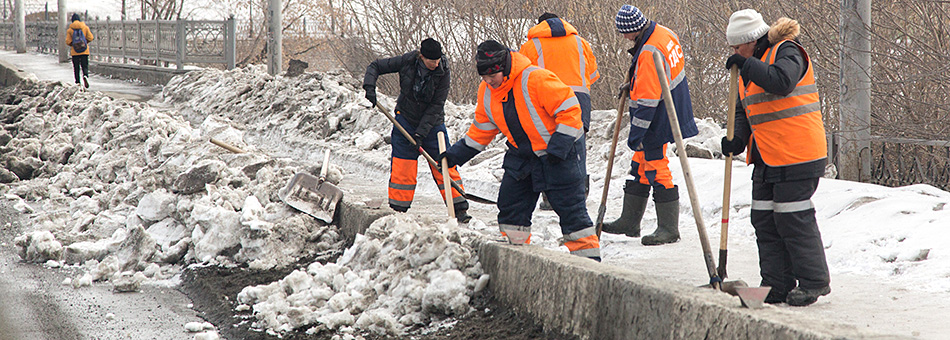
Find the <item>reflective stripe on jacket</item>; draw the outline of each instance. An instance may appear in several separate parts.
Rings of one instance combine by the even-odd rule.
[[[664,144],[675,141],[670,125],[665,104],[662,101],[662,91],[652,54],[657,53],[662,55],[666,75],[683,138],[695,136],[699,132],[694,120],[685,69],[685,57],[676,34],[664,26],[651,22],[642,34],[636,48],[629,50],[635,57],[631,70],[630,103],[631,126],[627,145],[634,150],[659,147]]]
[[[767,92],[761,87],[752,82],[746,88],[744,79],[739,81],[739,95],[752,129],[751,141],[748,145],[750,154],[754,142],[764,164],[771,166],[785,166],[806,163],[827,157],[827,147],[818,94],[812,65],[808,56],[802,47],[796,41],[785,40],[771,46],[761,57],[761,61],[771,65],[775,60],[775,54],[781,44],[791,42],[798,47],[806,64],[806,72],[793,91],[787,95],[783,96]]]
[[[551,18],[531,28],[527,35],[528,41],[521,46],[520,52],[531,60],[532,64],[554,72],[562,82],[569,86],[577,93],[590,93],[590,85],[600,78],[597,68],[597,64],[589,43],[578,35],[577,30],[569,23],[559,18]]]
[[[556,75],[550,71],[530,65],[528,58],[517,52],[511,51],[511,71],[499,88],[492,88],[483,81],[479,86],[474,121],[464,138],[465,145],[478,151],[483,151],[499,132],[505,135],[509,143],[521,152],[531,152],[540,157],[550,153],[563,159],[569,151],[575,141],[583,136],[583,124],[581,118],[581,109],[572,89],[560,81]],[[519,145],[509,126],[519,126],[530,143],[530,150],[524,149],[525,145]],[[504,106],[513,106],[516,112],[519,122],[507,122]]]

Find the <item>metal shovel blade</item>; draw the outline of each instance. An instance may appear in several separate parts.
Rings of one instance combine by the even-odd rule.
[[[736,289],[743,307],[754,309],[762,308],[764,301],[771,289],[768,285],[761,287],[737,287]]]
[[[278,192],[279,198],[285,203],[292,207],[327,223],[332,223],[333,217],[338,204],[343,195],[342,191],[334,185],[307,173],[296,173],[287,186]]]
[[[530,237],[531,233],[527,231],[523,231],[511,229],[505,231],[505,233],[508,239],[511,244],[521,245],[525,244]]]

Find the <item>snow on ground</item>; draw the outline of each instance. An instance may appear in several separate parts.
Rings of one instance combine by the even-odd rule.
[[[116,101],[95,92],[80,92],[77,87],[48,83],[26,82],[4,95],[6,99],[0,118],[9,125],[2,138],[8,140],[0,157],[7,168],[0,171],[6,200],[30,215],[38,230],[19,236],[15,242],[23,260],[42,263],[52,260],[85,267],[94,280],[120,279],[140,270],[162,280],[178,273],[180,266],[195,262],[229,265],[247,263],[254,267],[265,268],[292,263],[297,258],[337,250],[342,242],[337,231],[289,208],[277,199],[277,192],[296,171],[320,171],[288,159],[272,158],[261,153],[231,154],[207,142],[209,136],[228,142],[241,140],[241,132],[210,118],[195,127],[180,117],[138,102]],[[333,169],[329,180],[339,181],[340,169]]]
[[[391,125],[362,99],[358,81],[334,74],[308,74],[298,79],[267,76],[261,69],[249,69],[230,71],[210,70],[192,73],[169,84],[165,91],[166,99],[195,112],[198,119],[204,115],[230,115],[231,121],[246,128],[246,139],[289,153],[331,146],[339,153],[349,154],[373,165],[374,170],[348,169],[358,175],[388,170],[390,146],[376,137],[390,135]],[[850,294],[853,281],[873,281],[892,285],[877,289],[881,295],[891,290],[944,294],[950,292],[950,239],[947,228],[950,217],[945,207],[950,194],[924,184],[897,188],[828,179],[823,179],[814,198],[835,290],[842,286]],[[637,239],[607,234],[602,243],[605,262],[621,266],[640,266],[636,259],[670,258],[671,263],[701,263],[694,222],[680,163],[671,146],[671,168],[681,191],[681,232],[685,239],[674,245],[662,247],[642,247]],[[758,283],[754,233],[749,220],[751,201],[751,169],[740,155],[734,163],[730,236],[732,269],[752,284]],[[723,161],[716,159],[689,158],[700,201],[703,219],[712,247],[718,246],[721,209]],[[588,144],[589,154],[588,169],[592,179],[588,209],[594,219],[599,205],[615,111],[593,111],[593,125]],[[500,137],[485,151],[460,169],[466,183],[488,183],[496,186],[500,179],[504,145]],[[622,203],[622,188],[632,153],[625,145],[626,129],[622,129],[607,205],[607,221],[617,217]],[[714,120],[698,120],[700,135],[686,141],[689,155],[720,159],[719,140],[725,132]],[[560,251],[566,251],[556,240],[561,237],[555,214],[548,212],[535,212],[533,243]],[[471,121],[472,106],[446,104],[446,124],[454,141],[466,131]],[[693,284],[701,268],[659,270],[660,275]],[[468,228],[493,235],[495,222],[489,219],[483,222],[477,219]],[[836,314],[836,306],[826,307],[837,295],[833,294],[812,307],[821,313]],[[651,202],[644,217],[644,233],[651,232],[655,223],[655,210]],[[327,82],[327,78],[345,79],[340,87],[321,85],[323,91],[336,92],[336,98],[322,95],[316,84]],[[393,98],[381,96],[384,106],[393,107]],[[873,294],[873,285],[853,294]],[[946,303],[938,303],[936,308],[946,310]],[[919,334],[919,322],[910,326]],[[420,184],[427,182],[421,173]],[[420,173],[428,170],[420,165]]]
[[[469,296],[482,272],[474,251],[475,245],[481,239],[481,235],[449,224],[421,224],[405,214],[386,216],[374,222],[364,235],[358,235],[354,243],[337,262],[325,265],[315,262],[304,271],[299,270],[274,283],[246,288],[238,295],[238,302],[253,306],[260,327],[279,332],[302,328],[311,333],[324,329],[337,330],[345,334],[353,333],[355,329],[396,336],[402,335],[407,327],[428,324],[431,319],[448,316],[460,316],[470,311]]]
[[[43,263],[51,260],[88,269],[70,284],[122,278],[137,270],[147,277],[169,277],[187,263],[246,264],[263,268],[286,265],[305,255],[341,249],[336,230],[285,207],[275,194],[297,170],[316,173],[324,147],[361,165],[344,169],[331,165],[331,182],[350,175],[373,180],[384,188],[389,166],[391,124],[364,101],[358,80],[338,72],[314,73],[292,78],[267,75],[262,66],[227,71],[201,69],[173,79],[163,91],[164,104],[178,110],[158,110],[148,104],[132,103],[50,84],[32,84],[16,94],[6,94],[0,119],[11,126],[1,158],[14,175],[23,179],[2,186],[7,201],[32,216],[37,230],[20,236],[16,243],[25,260]],[[254,308],[259,326],[275,333],[292,329],[334,329],[350,337],[361,332],[397,334],[426,320],[464,313],[462,301],[473,293],[480,270],[472,257],[473,230],[495,238],[494,208],[472,206],[477,218],[457,232],[440,223],[401,214],[378,221],[337,263],[309,267],[272,284],[245,288],[240,308]],[[833,293],[807,309],[839,321],[844,304],[859,305],[838,290],[859,286],[855,298],[873,301],[875,283],[894,299],[925,294],[946,297],[950,291],[950,222],[946,206],[950,193],[925,185],[892,188],[823,178],[814,199],[832,274]],[[681,242],[663,247],[645,247],[625,236],[605,235],[602,244],[605,263],[650,270],[659,276],[693,284],[703,273],[692,214],[678,157],[672,157],[670,165],[681,191]],[[730,271],[757,284],[754,234],[749,223],[751,166],[734,162],[730,240]],[[689,158],[701,205],[701,214],[713,247],[718,245],[723,165],[722,160]],[[615,111],[595,111],[588,143],[591,192],[588,208],[593,219],[598,211]],[[479,193],[497,191],[504,147],[501,137],[461,170],[466,185]],[[631,155],[622,132],[607,203],[607,221],[619,215],[624,180]],[[712,120],[699,120],[701,135],[688,140],[690,154],[719,158],[718,141],[725,132]],[[535,212],[533,244],[561,251],[557,218],[552,212]],[[446,124],[453,141],[463,134],[472,120],[473,106],[446,104]],[[425,239],[456,251],[436,258],[423,247],[405,246]],[[206,142],[212,136],[252,152],[236,156]],[[644,233],[650,233],[656,220],[652,202],[644,217]],[[423,187],[428,167],[421,164],[419,198],[429,194]],[[948,301],[936,300],[927,311],[947,310]],[[875,330],[874,314],[855,320]],[[915,332],[930,319],[907,321]],[[427,287],[445,284],[453,289],[429,292]],[[371,262],[361,255],[368,250],[380,254]],[[394,99],[381,95],[382,104],[392,108]]]

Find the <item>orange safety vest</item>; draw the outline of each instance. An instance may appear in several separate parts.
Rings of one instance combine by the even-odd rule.
[[[779,46],[785,42],[792,42],[799,48],[806,64],[806,73],[790,94],[783,96],[767,92],[752,81],[747,88],[744,81],[740,76],[739,87],[740,98],[752,130],[752,136],[747,150],[751,153],[753,141],[759,151],[760,157],[767,165],[776,167],[800,164],[822,159],[827,157],[827,144],[820,109],[819,96],[810,59],[801,45],[791,40],[783,40],[769,48],[760,59],[770,65],[774,62]]]
[[[551,18],[529,29],[527,36],[528,40],[521,47],[520,52],[531,60],[532,64],[554,72],[562,82],[569,86],[577,93],[590,93],[590,85],[600,77],[597,67],[596,61],[589,43],[578,35],[577,30],[569,23],[559,18]]]
[[[493,89],[483,81],[479,86],[474,122],[470,127],[464,138],[467,146],[482,152],[499,132],[503,133],[512,145],[519,147],[512,135],[505,120],[503,101],[514,100],[520,124],[530,141],[533,153],[539,157],[547,154],[547,147],[553,133],[560,132],[578,139],[583,136],[583,126],[580,105],[572,89],[562,83],[553,72],[531,65],[527,57],[517,52],[511,51],[511,70],[504,82],[498,89]],[[510,90],[515,98],[507,98]]]

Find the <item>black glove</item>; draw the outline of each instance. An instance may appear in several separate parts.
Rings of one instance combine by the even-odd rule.
[[[745,151],[745,143],[741,139],[737,138],[733,138],[731,141],[726,138],[728,137],[723,137],[721,141],[721,146],[723,155],[729,156],[730,155],[736,155],[740,154]]]
[[[618,99],[624,98],[625,97],[629,97],[630,86],[630,82],[626,82],[621,86],[619,88],[619,92],[617,98]]]
[[[727,59],[726,66],[726,70],[731,69],[732,66],[735,65],[741,70],[746,60],[746,58],[741,55],[737,53],[731,56]]]
[[[424,137],[417,133],[416,133],[412,135],[413,141],[414,141],[416,145],[421,147],[423,145],[422,143],[424,139]]]
[[[448,157],[447,152],[443,152],[439,154],[438,154],[436,158],[435,159],[439,169],[441,172],[442,160],[446,158],[449,168],[453,167],[457,165],[452,162],[451,158]]]
[[[365,98],[375,106],[377,103],[377,98],[375,88],[371,86],[367,85],[368,86],[364,86],[365,94]]]

